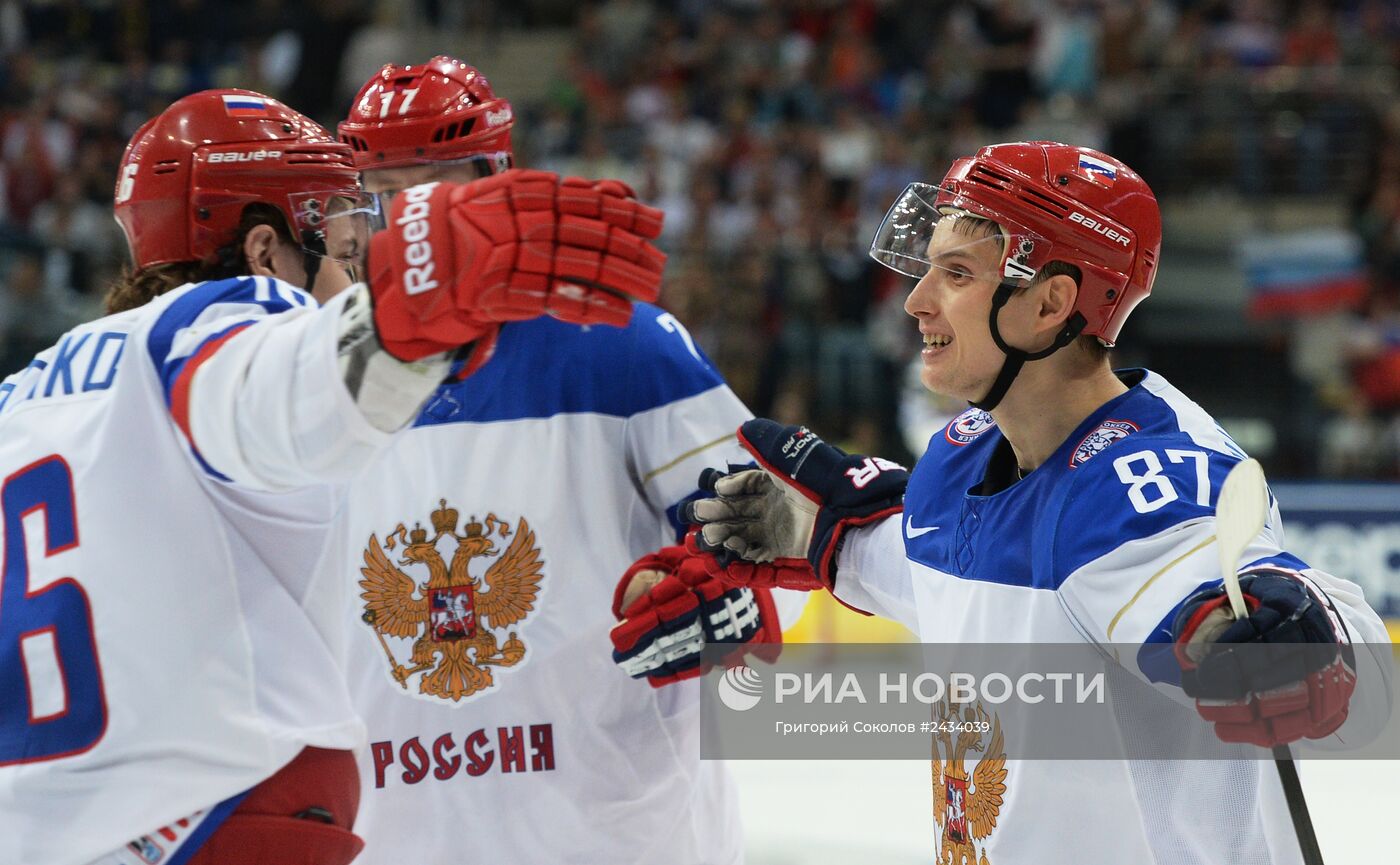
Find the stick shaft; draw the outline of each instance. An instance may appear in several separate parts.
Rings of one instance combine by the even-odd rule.
[[[1256,461],[1244,460],[1231,470],[1218,502],[1216,515],[1219,535],[1222,578],[1235,618],[1245,618],[1249,615],[1239,584],[1238,566],[1241,557],[1267,521],[1269,497],[1264,476]],[[1290,748],[1286,744],[1273,747],[1274,759],[1300,849],[1305,865],[1323,865],[1322,855]]]
[[[1323,865],[1323,858],[1301,784],[1291,752],[1287,745],[1279,745],[1273,749],[1275,763],[1284,791],[1290,814],[1305,865]]]

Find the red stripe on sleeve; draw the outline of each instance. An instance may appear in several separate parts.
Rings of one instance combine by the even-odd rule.
[[[170,410],[177,425],[193,445],[194,440],[189,423],[189,405],[190,391],[195,373],[223,344],[251,325],[251,323],[237,326],[220,336],[205,343],[186,362],[176,379],[171,389]]]

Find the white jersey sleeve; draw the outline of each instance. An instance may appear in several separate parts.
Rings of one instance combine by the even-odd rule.
[[[679,534],[683,529],[675,514],[680,502],[695,496],[698,477],[706,467],[726,468],[729,461],[749,463],[748,455],[738,446],[736,432],[739,426],[753,416],[733,392],[677,319],[669,313],[650,308],[639,308],[637,314],[647,319],[634,328],[635,339],[632,363],[618,373],[629,378],[628,390],[654,408],[633,414],[626,421],[626,443],[633,470],[646,498],[667,514]]]
[[[342,308],[352,295],[348,291],[319,309],[308,293],[268,277],[241,277],[187,286],[164,309],[144,335],[143,346],[162,384],[171,416],[188,441],[195,459],[210,476],[254,489],[275,490],[347,479],[378,449],[386,444],[388,435],[372,425],[352,401],[337,364],[336,339]]]
[[[1180,609],[1196,592],[1223,585],[1218,560],[1214,511],[1225,476],[1241,457],[1236,453],[1202,447],[1179,435],[1134,438],[1078,469],[1045,545],[1056,574],[1064,578],[1057,594],[1068,616],[1085,637],[1114,651],[1122,662],[1149,682],[1179,685],[1179,669],[1173,655],[1172,625]],[[1389,702],[1389,637],[1381,620],[1366,603],[1356,583],[1319,571],[1286,551],[1279,509],[1274,501],[1265,528],[1244,552],[1239,572],[1269,565],[1300,573],[1335,611],[1356,651],[1358,680],[1373,685],[1357,689],[1358,698]],[[1385,719],[1389,712],[1360,711],[1356,718]],[[1349,725],[1342,729],[1353,742],[1367,735]],[[1189,703],[1177,688],[1167,691]]]
[[[736,429],[754,416],[724,381],[685,328],[673,315],[650,306],[638,306],[633,361],[617,373],[628,378],[628,392],[657,407],[628,416],[626,427],[626,447],[633,474],[647,502],[670,523],[675,536],[657,539],[656,544],[673,544],[687,531],[678,515],[681,504],[705,494],[696,489],[698,478],[705,468],[727,469],[730,464],[750,464],[753,458],[738,445]],[[782,628],[790,627],[800,616],[808,598],[804,592],[775,591],[774,598]]]
[[[899,622],[914,632],[918,632],[918,609],[903,543],[904,514],[900,513],[873,524],[850,531],[837,561],[836,583],[832,593],[843,603],[857,610],[883,616]]]

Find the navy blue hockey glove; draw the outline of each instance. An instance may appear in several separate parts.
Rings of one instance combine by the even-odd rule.
[[[701,487],[715,492],[715,498],[690,501],[682,511],[682,518],[701,527],[689,541],[700,551],[713,553],[731,579],[744,570],[743,563],[790,565],[793,559],[807,559],[815,573],[811,585],[788,585],[784,588],[831,588],[835,585],[837,556],[847,530],[879,520],[901,511],[910,472],[899,464],[876,457],[849,454],[827,443],[804,426],[783,426],[769,419],[752,419],[739,428],[738,439],[762,468],[732,471],[728,474],[708,470],[701,478]]]
[[[1214,725],[1221,740],[1271,747],[1306,738],[1320,738],[1334,732],[1347,719],[1348,705],[1356,683],[1354,655],[1342,620],[1300,573],[1279,568],[1260,569],[1240,576],[1240,586],[1250,615],[1235,620],[1223,586],[1201,591],[1186,601],[1173,623],[1175,653],[1182,668],[1182,689],[1196,700],[1199,714]]]
[[[702,675],[706,670],[700,655],[706,644],[732,644],[735,650],[724,663],[742,664],[749,649],[771,663],[781,649],[782,634],[774,602],[768,588],[730,587],[711,574],[702,557],[689,554],[683,546],[671,546],[640,558],[623,576],[614,594],[613,613],[620,623],[611,630],[614,662],[634,678],[646,678],[654,688]]]

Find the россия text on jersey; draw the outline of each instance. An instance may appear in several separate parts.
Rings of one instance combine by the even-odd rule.
[[[497,728],[494,748],[491,737],[485,729],[478,729],[465,736],[459,745],[450,732],[442,734],[427,745],[417,735],[396,745],[391,741],[372,742],[370,748],[374,768],[376,789],[385,788],[387,770],[396,764],[402,767],[400,778],[404,784],[417,784],[430,774],[438,780],[449,780],[461,772],[473,777],[480,776],[494,768],[501,773],[551,771],[555,768],[552,723],[530,725],[527,729],[519,726]]]

